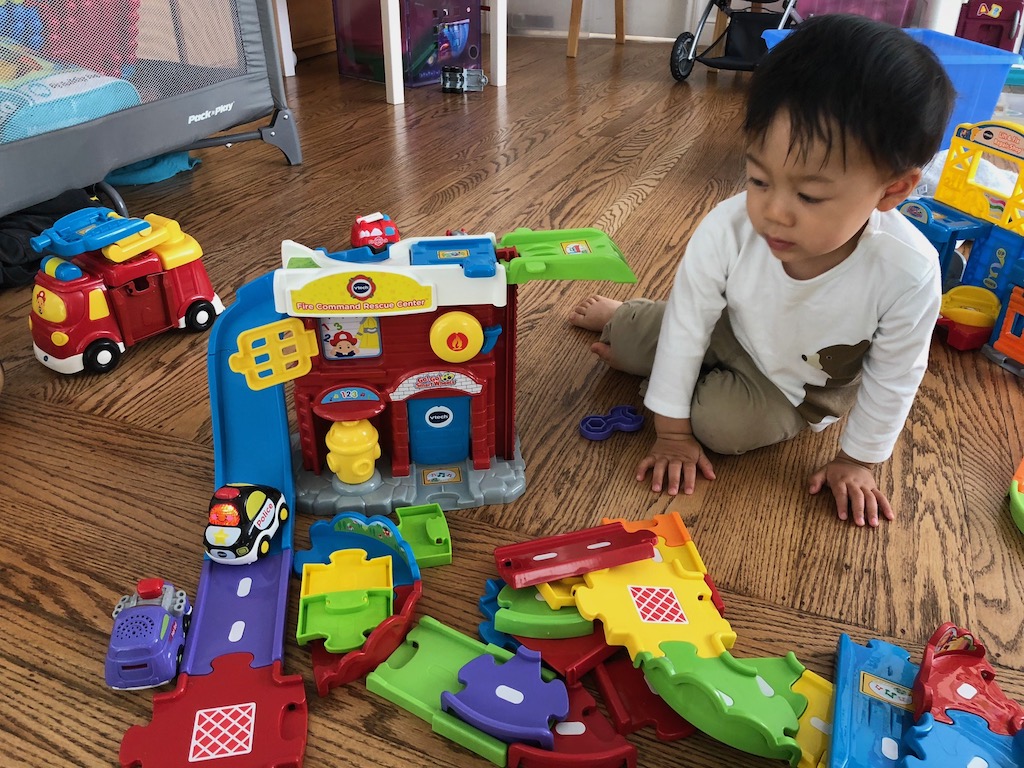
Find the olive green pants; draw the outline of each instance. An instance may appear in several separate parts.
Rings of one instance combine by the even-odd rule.
[[[807,427],[807,422],[779,389],[759,370],[733,334],[727,313],[723,314],[712,333],[692,399],[690,421],[695,437],[708,449],[721,454],[737,454],[790,439]],[[610,344],[617,368],[644,377],[650,377],[666,303],[635,298],[622,304],[602,331],[601,341]]]

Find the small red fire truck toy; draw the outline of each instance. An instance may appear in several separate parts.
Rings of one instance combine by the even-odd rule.
[[[30,319],[35,356],[45,366],[68,375],[84,369],[101,374],[114,369],[127,346],[172,328],[206,331],[224,307],[213,288],[201,260],[202,250],[194,238],[183,232],[176,221],[152,213],[143,219],[121,217],[108,208],[87,208],[68,215],[30,242],[37,253],[50,252],[42,261],[33,290]]]
[[[396,226],[389,216],[380,212],[357,217],[351,228],[351,242],[352,248],[369,247],[374,254],[381,254],[392,244],[400,240],[400,234]]]

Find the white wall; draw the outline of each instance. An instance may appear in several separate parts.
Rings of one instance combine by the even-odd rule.
[[[696,22],[690,18],[691,7],[696,6],[698,15],[704,6],[703,0],[626,0],[625,9],[626,35],[674,40],[680,33],[692,29]],[[509,32],[514,33],[556,33],[564,37],[568,29],[571,0],[508,0],[509,12]],[[615,0],[584,0],[581,27],[581,38],[591,32],[612,35],[615,30]]]
[[[674,40],[683,31],[693,31],[707,0],[625,0],[626,35]],[[514,34],[556,34],[564,37],[569,26],[570,0],[508,0],[509,12],[509,31]],[[962,0],[918,0],[913,25],[932,28],[950,35],[954,34]],[[610,35],[614,34],[614,0],[584,0],[580,37],[585,37],[588,32]],[[737,2],[738,7],[747,7],[747,2]]]

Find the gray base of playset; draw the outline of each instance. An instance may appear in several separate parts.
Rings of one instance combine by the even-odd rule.
[[[1015,375],[1024,378],[1024,362],[1019,362],[999,351],[993,348],[991,344],[987,344],[982,347],[982,354],[990,360]]]
[[[386,461],[379,461],[373,477],[367,482],[357,485],[344,484],[328,469],[318,475],[302,468],[302,458],[296,440],[293,444],[293,465],[297,467],[295,477],[296,508],[299,513],[331,516],[343,511],[388,515],[394,508],[436,503],[445,511],[508,503],[520,497],[526,491],[525,466],[517,437],[513,461],[493,458],[489,470],[475,470],[470,459],[452,465],[421,467],[412,462],[408,477],[391,477]]]

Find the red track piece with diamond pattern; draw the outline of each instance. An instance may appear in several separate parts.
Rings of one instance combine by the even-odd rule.
[[[124,768],[176,768],[201,762],[204,768],[216,768],[221,765],[237,768],[301,768],[307,736],[307,704],[301,675],[282,675],[280,659],[268,667],[251,668],[252,654],[239,653],[222,656],[214,660],[212,674],[199,676],[180,675],[175,691],[154,695],[153,717],[149,725],[133,725],[123,736],[120,752],[120,765]]]

